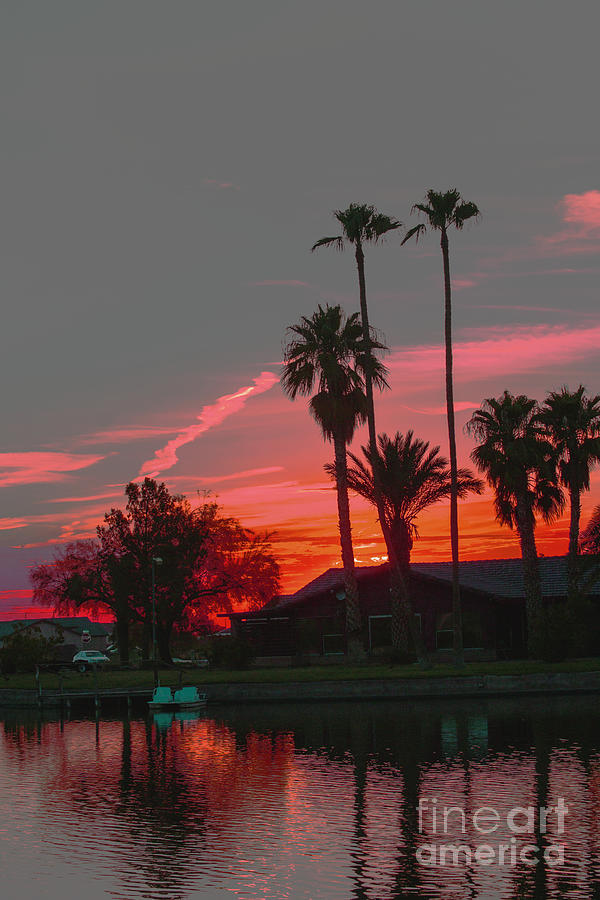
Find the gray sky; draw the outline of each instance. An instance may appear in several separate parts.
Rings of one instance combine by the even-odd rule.
[[[331,210],[366,201],[404,221],[427,188],[456,187],[483,210],[481,221],[452,240],[457,361],[465,342],[465,375],[457,384],[457,400],[474,404],[506,387],[538,395],[567,381],[599,391],[596,330],[600,213],[597,39],[600,11],[593,2],[352,2],[191,3],[185,1],[5,2],[0,12],[1,234],[3,432],[0,462],[0,590],[27,586],[26,563],[51,555],[55,541],[90,533],[101,512],[119,499],[52,501],[118,493],[169,440],[203,417],[207,428],[190,438],[161,476],[181,492],[209,486],[249,523],[306,527],[318,512],[303,501],[311,485],[336,516],[321,468],[329,453],[303,407],[284,401],[275,382],[286,327],[326,300],[357,308],[352,256],[308,251],[315,239],[336,232]],[[393,349],[393,391],[381,401],[380,424],[388,430],[410,428],[445,445],[444,416],[421,411],[443,404],[441,379],[423,382],[423,348],[440,346],[442,331],[439,249],[433,237],[407,249],[395,238],[367,255],[371,316]],[[263,371],[273,375],[223,421],[204,409],[254,383]],[[291,568],[297,564],[290,545],[282,551]],[[479,518],[494,519],[488,500]],[[464,458],[472,446],[461,437]]]

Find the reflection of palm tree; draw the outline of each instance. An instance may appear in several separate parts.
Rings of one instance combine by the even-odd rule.
[[[538,419],[536,401],[523,395],[514,396],[507,391],[498,399],[486,399],[467,424],[467,430],[481,441],[470,456],[494,489],[496,517],[500,523],[516,529],[520,538],[528,625],[528,649],[531,656],[539,655],[542,643],[543,617],[541,583],[535,537],[536,513],[540,513],[545,521],[553,521],[562,512],[563,496],[557,483],[554,448],[545,437]]]
[[[444,279],[445,313],[446,393],[451,479],[450,510],[450,520],[453,584],[454,650],[457,665],[463,664],[463,642],[459,574],[458,492],[458,474],[455,427],[453,380],[452,328],[451,288],[448,231],[453,227],[461,231],[467,220],[480,215],[477,206],[471,202],[465,202],[458,191],[454,189],[444,192],[439,192],[429,189],[424,202],[415,204],[412,209],[424,214],[428,224],[419,224],[408,231],[402,243],[414,236],[417,240],[428,228],[439,232],[443,263]]]
[[[353,853],[355,881],[352,896],[356,900],[365,900],[368,896],[365,886],[365,871],[368,859],[367,832],[367,789],[368,759],[371,741],[370,736],[371,721],[369,717],[361,716],[353,719],[350,723],[351,729],[350,738],[354,763],[354,841],[355,847]]]
[[[379,472],[385,519],[394,545],[396,556],[405,577],[409,575],[410,555],[414,539],[418,534],[416,519],[425,509],[450,495],[451,483],[447,460],[439,453],[439,446],[431,448],[429,443],[416,438],[411,430],[404,435],[397,432],[393,438],[384,433],[379,435],[377,461],[373,457],[369,447],[362,448],[366,463],[350,452],[350,457],[355,465],[348,469],[348,487],[376,506],[376,493],[373,473],[376,467]],[[463,498],[470,490],[481,494],[484,484],[467,469],[458,469],[458,495]],[[395,647],[401,644],[400,631],[404,625],[400,605],[395,602],[392,606],[392,642]],[[332,467],[328,465],[327,470],[332,475]]]
[[[358,589],[355,576],[348,493],[346,448],[352,439],[356,428],[366,418],[366,401],[364,392],[365,358],[362,330],[357,313],[346,320],[340,306],[321,308],[310,318],[302,317],[299,324],[289,329],[291,338],[285,350],[285,361],[281,380],[284,391],[293,399],[297,396],[309,396],[317,388],[310,401],[309,407],[326,440],[332,441],[334,448],[334,464],[340,536],[346,598],[346,621],[350,653],[358,653],[361,622]],[[385,369],[379,361],[374,359],[367,367],[377,384],[385,385]],[[372,342],[371,347],[379,350],[384,348],[377,342]]]

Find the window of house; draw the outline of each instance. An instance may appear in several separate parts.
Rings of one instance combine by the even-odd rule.
[[[452,613],[446,613],[438,616],[436,626],[436,649],[441,650],[451,650],[453,646],[454,631],[453,624],[453,618]]]
[[[482,618],[480,610],[463,610],[463,645],[465,649],[482,649],[485,645]],[[436,630],[436,649],[441,650],[453,650],[453,639],[454,633],[452,612],[438,615]]]
[[[322,634],[323,648],[323,655],[343,655],[346,651],[346,639],[345,634],[338,633],[338,634]]]
[[[369,617],[369,644],[370,650],[387,647],[390,647],[392,643],[391,636],[391,615],[373,615]]]
[[[374,650],[392,646],[391,623],[391,614],[385,615],[375,615],[369,616],[369,646],[370,650]],[[420,613],[414,614],[419,632],[422,629]]]
[[[484,633],[481,611],[477,610],[468,609],[463,611],[463,643],[465,649],[481,649],[485,646]]]

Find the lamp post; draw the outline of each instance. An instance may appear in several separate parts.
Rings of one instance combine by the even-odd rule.
[[[152,588],[152,657],[155,669],[156,670],[157,655],[156,651],[157,647],[156,640],[156,609],[155,586],[156,577],[155,576],[155,569],[156,565],[161,565],[163,561],[161,557],[152,557],[151,564]]]

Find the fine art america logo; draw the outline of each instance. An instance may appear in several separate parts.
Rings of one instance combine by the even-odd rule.
[[[416,853],[417,862],[428,867],[481,865],[514,866],[521,865],[536,866],[542,858],[548,866],[558,866],[564,864],[564,844],[553,840],[564,833],[568,808],[562,797],[554,806],[536,808],[516,806],[502,813],[492,806],[483,806],[469,813],[457,806],[441,806],[435,798],[421,798],[418,807],[418,827],[420,833],[427,836],[429,842],[421,844]],[[463,841],[451,839],[458,833],[467,835],[467,824],[471,833],[481,837],[482,842],[472,846]],[[550,830],[552,841],[546,836]]]

